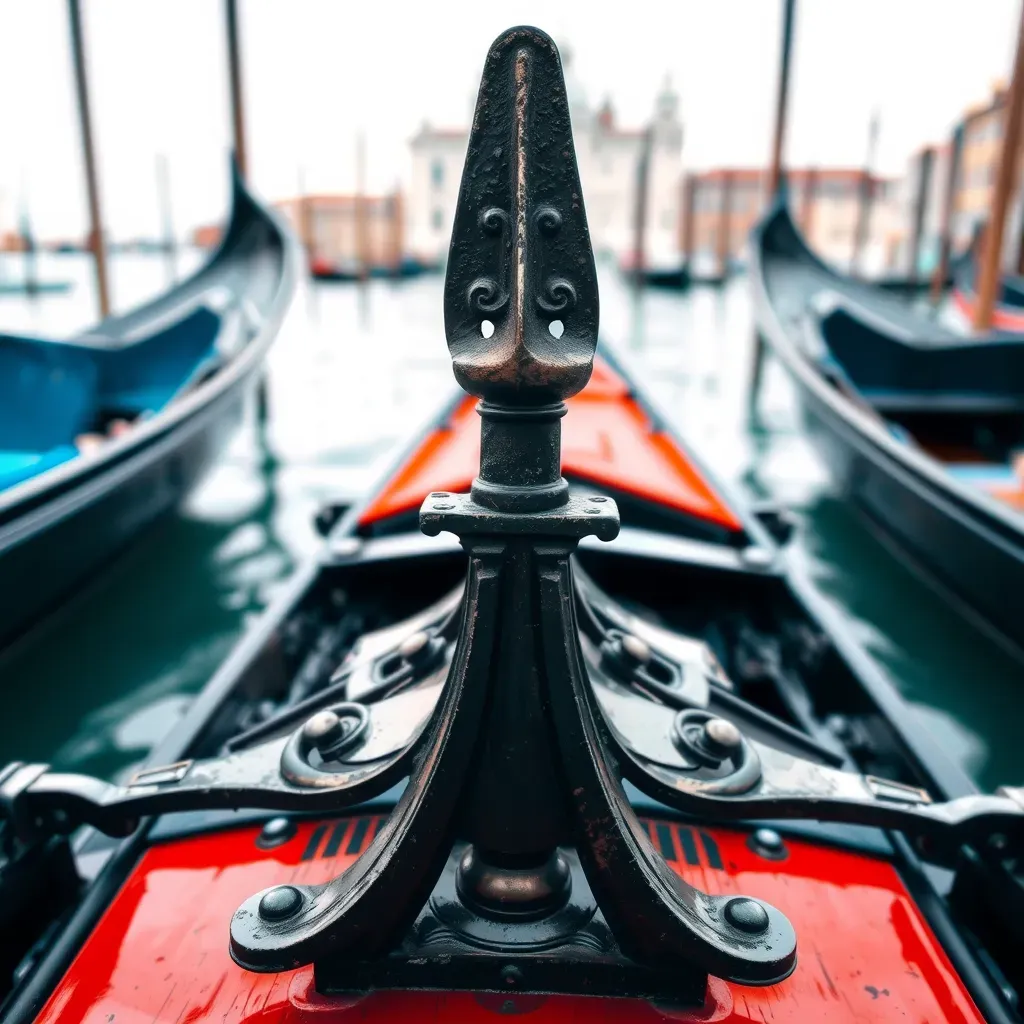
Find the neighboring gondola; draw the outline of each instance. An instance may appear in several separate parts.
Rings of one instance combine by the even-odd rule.
[[[145,527],[180,503],[240,422],[244,403],[262,378],[264,359],[294,290],[296,260],[294,246],[278,218],[255,200],[234,174],[231,218],[218,250],[202,269],[166,294],[130,313],[111,317],[67,343],[0,334],[0,645],[15,638],[89,579]]]
[[[1024,618],[1019,613],[1024,573],[1024,342],[1014,337],[964,338],[882,293],[836,274],[810,253],[781,202],[754,231],[752,279],[758,332],[794,379],[810,434],[819,445],[838,489],[896,546],[901,554],[961,607],[1020,651],[1024,650]]]
[[[522,1013],[535,1022],[1010,1021],[1022,982],[1021,922],[1009,869],[1024,840],[1024,792],[982,797],[948,761],[781,552],[761,520],[709,478],[610,353],[596,363],[597,280],[575,166],[565,90],[553,42],[533,28],[504,34],[489,52],[455,222],[445,295],[445,326],[457,378],[480,402],[456,395],[264,615],[144,767],[121,786],[16,763],[0,774],[5,862],[0,870],[0,936],[13,982],[4,1021],[241,1024],[422,1020],[479,1023]],[[114,843],[87,829],[69,843],[64,834],[82,822],[124,840]],[[518,225],[519,258],[514,262],[500,236]]]

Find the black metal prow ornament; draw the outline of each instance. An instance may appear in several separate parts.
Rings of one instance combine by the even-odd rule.
[[[782,913],[753,899],[708,896],[684,883],[658,856],[624,796],[578,647],[570,557],[583,535],[612,539],[618,531],[618,510],[608,497],[572,495],[560,473],[560,425],[565,399],[583,389],[592,371],[599,322],[596,274],[582,200],[560,60],[551,38],[532,28],[516,28],[499,37],[487,56],[456,214],[445,292],[446,332],[459,384],[481,399],[481,466],[470,495],[431,494],[420,511],[423,531],[457,533],[470,557],[462,629],[444,692],[415,757],[406,793],[370,848],[341,878],[282,900],[273,889],[248,899],[232,920],[232,954],[241,965],[268,972],[313,960],[322,991],[389,986],[576,992],[701,1002],[708,972],[748,984],[771,984],[787,976],[795,964],[795,933]]]
[[[296,705],[217,756],[143,768],[122,786],[17,761],[0,770],[0,855],[31,858],[46,839],[86,822],[112,835],[128,835],[143,815],[244,806],[334,816],[408,779],[407,789],[368,849],[341,876],[321,886],[281,884],[247,899],[230,922],[231,953],[240,965],[269,973],[311,963],[322,992],[394,988],[588,994],[698,1004],[709,974],[752,985],[783,980],[795,964],[795,935],[784,915],[754,898],[708,895],[685,883],[657,854],[623,793],[622,776],[660,802],[705,821],[810,818],[893,828],[926,842],[921,851],[948,868],[960,864],[964,844],[1016,858],[1024,851],[1024,788],[937,802],[916,786],[842,770],[785,730],[755,730],[738,703],[728,720],[677,692],[664,701],[634,687],[655,652],[626,614],[592,582],[573,578],[570,556],[585,535],[611,540],[620,526],[614,501],[570,491],[559,473],[560,417],[591,372],[597,337],[597,288],[557,51],[548,37],[534,29],[512,29],[496,42],[488,55],[459,202],[445,294],[447,336],[459,382],[481,399],[481,469],[469,495],[430,494],[420,512],[425,533],[455,532],[469,555],[457,640],[451,652],[453,603],[435,613],[433,637],[421,626],[361,665],[367,675],[396,656],[418,682],[386,693],[322,693],[316,708]]]

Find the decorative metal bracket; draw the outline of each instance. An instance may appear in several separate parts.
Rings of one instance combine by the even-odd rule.
[[[277,885],[244,901],[230,923],[231,956],[251,971],[281,971],[312,961],[321,991],[400,987],[601,994],[700,1003],[708,973],[746,984],[778,983],[795,967],[796,936],[782,912],[754,898],[706,894],[685,882],[660,859],[624,795],[622,776],[666,804],[705,818],[808,817],[890,826],[928,837],[940,851],[1001,833],[1011,845],[1024,842],[1024,795],[1017,790],[934,805],[921,790],[849,773],[814,758],[807,739],[787,737],[765,720],[718,717],[692,699],[699,687],[658,702],[642,696],[657,686],[655,663],[671,664],[665,636],[629,633],[627,615],[601,627],[593,584],[574,581],[570,557],[582,536],[612,539],[620,526],[614,501],[571,493],[560,473],[560,417],[590,376],[599,325],[596,277],[576,167],[561,67],[553,41],[535,29],[517,28],[497,39],[487,58],[461,190],[445,290],[445,322],[455,375],[481,401],[481,467],[469,495],[432,494],[420,510],[423,531],[457,533],[470,558],[454,652],[450,653],[453,600],[440,603],[432,626],[373,648],[395,666],[378,677],[361,662],[360,691],[315,713],[297,707],[224,757],[148,770],[123,787],[16,763],[0,774],[0,814],[23,842],[85,821],[113,834],[126,834],[140,815],[198,808],[249,806],[330,813],[367,799],[408,776],[407,790],[366,852],[341,876],[321,886]],[[577,608],[587,609],[583,644]]]

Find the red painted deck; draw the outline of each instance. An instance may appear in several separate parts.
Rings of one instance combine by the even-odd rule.
[[[1000,330],[1014,332],[1024,332],[1024,312],[1016,307],[997,304],[993,313],[993,328]],[[953,293],[954,304],[962,315],[973,324],[976,304],[976,293],[966,293],[957,287]]]
[[[655,428],[622,379],[599,357],[587,388],[568,402],[568,412],[563,422],[562,470],[565,477],[640,498],[734,530],[741,530],[741,523],[672,437]],[[444,426],[430,433],[359,518],[361,527],[418,507],[429,492],[437,490],[467,492],[479,467],[479,421],[475,412],[476,400],[467,395]]]
[[[505,1004],[506,996],[380,992],[348,1003],[317,996],[310,967],[274,976],[247,973],[230,961],[227,947],[229,918],[243,898],[273,883],[320,883],[338,874],[371,840],[378,819],[358,818],[301,826],[296,837],[274,851],[259,850],[254,826],[157,846],[145,854],[37,1020],[50,1024],[387,1024],[408,1021],[496,1024],[509,1013],[526,1013],[531,1024],[649,1024],[662,1020],[770,1024],[837,1022],[981,1022],[979,1014],[891,866],[881,860],[791,840],[785,861],[767,861],[748,850],[742,833],[664,824],[649,826],[660,849],[684,878],[712,892],[750,894],[772,901],[790,917],[798,933],[798,967],[787,981],[769,988],[748,988],[712,980],[707,1004],[701,1012],[664,1014],[644,1002],[558,997],[519,997],[514,1008]]]

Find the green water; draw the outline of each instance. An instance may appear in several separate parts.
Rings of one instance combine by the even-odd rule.
[[[270,359],[270,423],[263,437],[248,423],[182,512],[147,535],[58,615],[0,659],[0,683],[9,703],[0,721],[0,759],[43,759],[67,768],[112,776],[139,760],[170,727],[293,568],[317,549],[311,518],[323,500],[354,497],[369,487],[395,447],[449,392],[452,377],[442,331],[441,280],[430,278],[398,285],[373,281],[365,291],[346,285],[318,285],[298,295]],[[1024,748],[1015,735],[1024,695],[1024,669],[983,638],[897,562],[848,509],[829,495],[824,469],[798,427],[790,385],[778,368],[768,364],[757,431],[748,426],[746,389],[752,331],[746,281],[739,279],[721,291],[697,290],[685,295],[649,292],[637,302],[612,272],[602,274],[602,331],[627,353],[662,406],[713,470],[748,493],[780,499],[797,511],[801,525],[792,556],[850,622],[860,642],[948,752],[984,787],[1024,780]],[[77,257],[63,257],[48,269],[80,282],[72,294],[41,299],[34,307],[6,297],[0,304],[0,329],[64,332],[87,324],[93,315],[87,268]],[[164,286],[163,265],[157,257],[124,256],[114,265],[115,300],[121,309]]]

